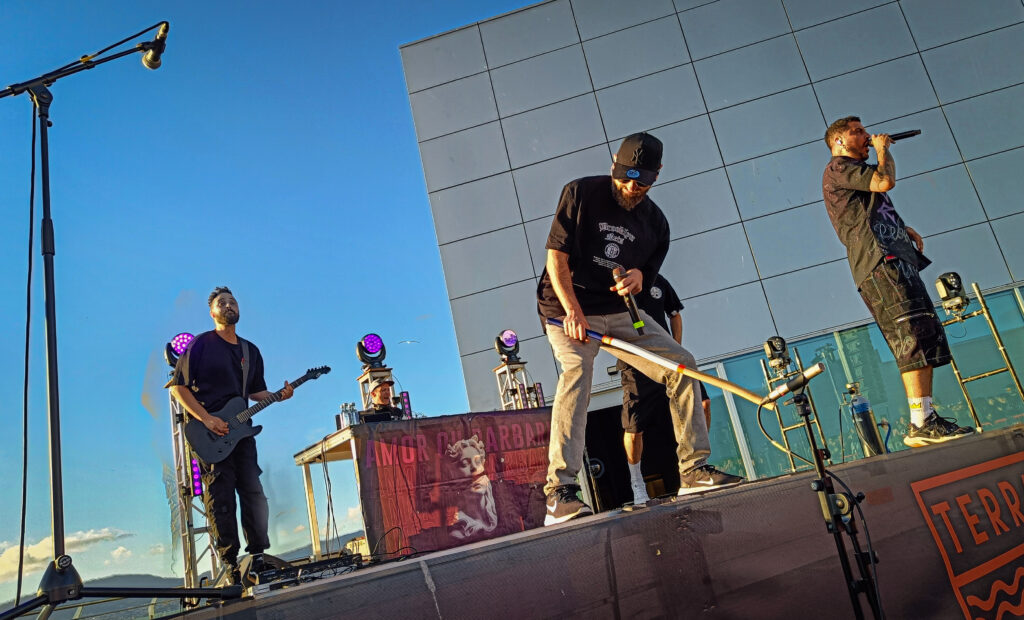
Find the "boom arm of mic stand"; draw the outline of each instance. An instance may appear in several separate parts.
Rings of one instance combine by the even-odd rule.
[[[587,336],[598,340],[603,344],[634,354],[667,369],[701,381],[738,396],[754,404],[762,404],[763,397],[729,381],[691,369],[678,363],[623,340],[587,329],[586,332]],[[546,323],[562,328],[563,322],[559,319],[547,318]],[[773,402],[763,403],[764,408],[774,410],[777,405]]]
[[[152,42],[144,42],[137,46],[98,60],[88,60],[78,65],[44,74],[28,81],[14,84],[0,91],[0,98],[20,94],[38,85],[48,86],[60,79],[93,68],[97,66],[128,55],[147,51],[153,46]]]

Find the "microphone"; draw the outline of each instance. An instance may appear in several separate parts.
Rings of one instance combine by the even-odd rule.
[[[632,293],[627,293],[629,294],[623,297],[625,303],[631,319],[633,322],[633,326],[636,330],[638,335],[644,335],[644,323],[639,314],[635,299]],[[621,267],[615,267],[612,273],[613,277],[617,283],[624,279],[626,274]]]
[[[922,130],[918,129],[916,130],[912,130],[891,134],[889,136],[890,140],[894,142],[916,136],[921,134]],[[869,139],[868,146],[873,147],[873,143]]]
[[[161,66],[161,56],[165,49],[167,34],[169,29],[169,25],[166,21],[161,23],[159,30],[151,45],[153,46],[142,56],[142,63],[147,69],[156,70]]]
[[[806,385],[810,380],[824,371],[825,365],[819,362],[813,366],[809,367],[801,374],[795,377],[785,384],[774,389],[761,401],[761,405],[774,402],[790,392]]]

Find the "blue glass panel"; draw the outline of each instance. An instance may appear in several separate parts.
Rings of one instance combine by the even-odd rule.
[[[800,88],[711,113],[711,117],[722,153],[727,164],[777,151],[823,137],[826,126],[810,85]]]
[[[830,123],[840,118],[851,115],[859,116],[865,125],[903,116],[937,106],[938,102],[927,74],[919,56],[913,55],[815,83],[814,87],[826,119]],[[884,91],[884,98],[878,95]]]
[[[924,52],[922,55],[940,100],[945,103],[1024,82],[1024,63],[1007,61],[1024,57],[1024,25],[1018,25],[982,35]]]
[[[782,0],[793,28],[798,30],[858,12],[885,3],[890,0],[845,0],[841,2],[824,2],[820,0]]]
[[[964,158],[969,160],[1024,145],[1024,114],[1020,114],[1020,103],[1024,95],[1024,85],[1010,88],[945,106],[945,111]]]
[[[491,77],[498,108],[502,116],[507,116],[582,94],[591,90],[590,83],[581,47],[577,45],[511,64],[491,71]]]
[[[898,6],[894,3],[797,32],[796,36],[809,72],[814,81],[874,65],[887,60],[915,52],[916,48]],[[856,41],[855,47],[846,42]]]
[[[597,92],[597,97],[607,135],[611,139],[618,139],[635,132],[662,126],[699,115],[706,111],[692,66],[688,64],[614,86]]]
[[[583,45],[594,87],[598,89],[689,62],[689,58],[678,21],[673,15],[629,29],[586,41]]]
[[[809,80],[794,39],[791,34],[695,62],[696,70],[707,105],[712,110],[739,103],[808,83]]]
[[[675,10],[671,0],[647,0],[631,3],[626,11],[620,0],[573,0],[572,9],[581,38],[585,40],[607,34],[673,14]]]
[[[488,66],[493,68],[579,42],[579,39],[569,0],[557,0],[528,8],[481,23],[479,27],[487,57]]]
[[[714,3],[680,13],[679,17],[691,54],[695,60],[789,32],[790,27],[780,0],[720,0]]]
[[[902,0],[900,4],[920,49],[926,49],[1024,20],[1024,6],[1017,0],[985,0],[981,2],[966,2],[962,0]]]
[[[989,218],[997,218],[1024,210],[1024,201],[1020,200],[1024,193],[1024,148],[1006,152],[967,162],[968,170],[981,198],[985,210]]]
[[[1024,214],[1018,214],[1012,216],[993,221],[992,226],[1001,251],[1007,262],[1014,281],[1024,281],[1024,245],[1021,241],[1024,237]]]

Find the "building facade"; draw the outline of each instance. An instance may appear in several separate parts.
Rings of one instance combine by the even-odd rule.
[[[893,147],[899,185],[890,193],[903,218],[923,235],[932,265],[922,273],[927,284],[948,270],[992,293],[993,310],[1013,358],[1020,358],[1024,341],[1018,283],[1024,282],[1024,174],[1024,116],[1019,110],[1024,81],[1024,5],[1021,0],[844,0],[552,0],[403,46],[401,54],[471,409],[498,408],[493,339],[503,328],[517,331],[531,377],[553,395],[557,370],[535,310],[535,289],[545,261],[544,244],[561,189],[573,177],[606,173],[621,137],[649,130],[665,142],[664,168],[651,194],[672,225],[672,245],[662,270],[684,301],[684,343],[708,369],[757,391],[765,389],[757,352],[767,337],[779,334],[799,348],[805,364],[826,359],[832,376],[814,387],[823,424],[839,439],[850,430],[834,428],[843,384],[860,380],[883,416],[905,428],[906,406],[892,360],[855,288],[844,253],[822,204],[821,173],[830,156],[822,135],[835,118],[856,113],[873,133],[921,129],[923,134]],[[778,469],[776,454],[758,468],[751,410],[715,391],[715,454],[734,453],[754,476]],[[991,425],[1009,424],[1024,408],[1006,373],[981,385]],[[950,327],[955,356],[983,365],[993,361],[987,327]],[[618,403],[618,379],[599,370],[615,362],[605,353],[597,361],[592,409]],[[936,400],[966,424],[959,386],[946,369],[937,378]]]

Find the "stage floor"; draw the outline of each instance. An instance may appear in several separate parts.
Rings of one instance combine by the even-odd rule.
[[[479,618],[841,618],[854,616],[833,536],[826,531],[817,494],[809,488],[814,472],[802,472],[627,511],[615,510],[562,524],[382,565],[183,614],[188,619],[395,617]],[[876,568],[881,596],[887,618],[951,618],[1024,615],[1024,513],[1024,425],[932,447],[875,457],[829,468],[855,491],[867,494],[862,506],[879,563]],[[868,547],[862,521],[857,516],[860,544]]]

